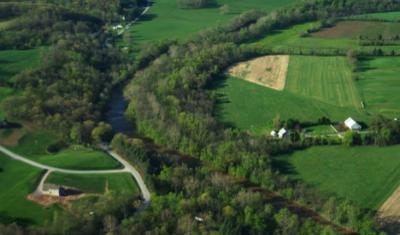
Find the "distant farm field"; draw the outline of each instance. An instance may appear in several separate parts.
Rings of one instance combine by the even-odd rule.
[[[361,96],[365,104],[366,110],[371,113],[379,113],[391,117],[391,118],[400,117],[400,76],[399,78],[400,70],[400,57],[379,57],[375,58],[366,58],[362,60],[362,71],[358,73],[359,81],[356,82]]]
[[[350,75],[350,69],[344,57],[323,57],[291,56],[289,60],[289,66],[285,89],[282,91],[278,91],[245,81],[234,77],[230,77],[220,82],[215,91],[220,97],[217,109],[216,114],[221,121],[240,129],[250,130],[256,133],[265,133],[272,125],[272,121],[277,115],[283,120],[291,118],[298,119],[302,121],[314,121],[323,116],[327,116],[336,121],[342,121],[351,116],[357,119],[366,119],[365,115],[360,109],[360,100],[355,86]]]
[[[39,224],[43,224],[47,221],[51,220],[56,210],[57,207],[45,208],[26,199],[27,195],[33,192],[36,187],[42,171],[22,163],[10,159],[6,156],[0,154],[0,186],[2,190],[0,190],[0,223],[9,223],[16,222],[24,225]]]
[[[134,45],[141,44],[148,42],[169,39],[184,39],[195,33],[208,27],[224,23],[235,16],[247,10],[253,9],[271,11],[291,4],[295,2],[294,0],[248,0],[244,1],[228,0],[218,0],[218,6],[201,9],[180,9],[174,0],[155,0],[150,9],[137,24],[126,33],[132,37]],[[227,5],[228,10],[225,14],[221,13],[220,6]]]
[[[295,179],[301,180],[323,192],[352,200],[363,207],[374,209],[379,208],[382,204],[400,184],[400,171],[398,170],[400,166],[400,146],[384,147],[354,147],[350,148],[338,146],[331,146],[327,147],[314,147],[303,151],[299,151],[289,155],[275,157],[274,165]]]
[[[339,21],[334,27],[326,28],[318,32],[313,34],[314,37],[327,38],[333,39],[340,38],[351,38],[356,39],[361,36],[361,37],[371,39],[375,39],[381,37],[385,39],[391,39],[399,36],[400,28],[400,23],[394,22],[383,22],[361,21]]]
[[[46,182],[49,183],[71,187],[76,188],[86,193],[99,193],[101,194],[107,191],[114,191],[120,193],[128,193],[134,195],[139,195],[139,190],[131,174],[127,173],[112,174],[82,175],[73,175],[57,173],[52,173],[49,177]]]
[[[347,17],[347,19],[366,20],[375,20],[394,21],[399,21],[400,19],[400,12],[398,11],[394,12],[391,12],[375,13],[366,14],[358,15]]]

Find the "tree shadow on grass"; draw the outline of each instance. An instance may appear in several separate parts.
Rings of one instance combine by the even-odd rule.
[[[15,223],[21,226],[26,227],[35,224],[35,223],[32,219],[24,218],[20,218],[4,215],[0,215],[0,223],[5,224],[10,224]]]

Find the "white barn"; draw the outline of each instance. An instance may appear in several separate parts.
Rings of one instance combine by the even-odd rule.
[[[278,133],[278,137],[281,139],[286,136],[287,132],[288,131],[284,128],[281,128]]]
[[[350,117],[347,119],[346,119],[344,123],[346,127],[350,129],[351,130],[361,130],[361,128],[362,128],[360,124],[358,124],[355,120]]]

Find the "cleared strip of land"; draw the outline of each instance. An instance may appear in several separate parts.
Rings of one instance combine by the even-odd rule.
[[[278,56],[266,56],[258,58],[245,62],[239,63],[232,67],[228,70],[228,74],[231,76],[243,79],[250,82],[267,87],[277,90],[283,90],[285,87],[286,78],[288,70],[289,60],[289,55],[280,55]]]

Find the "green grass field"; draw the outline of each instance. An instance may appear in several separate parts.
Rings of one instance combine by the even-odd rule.
[[[285,89],[293,93],[334,105],[345,107],[361,108],[361,101],[351,75],[351,69],[347,58],[343,57],[323,57],[301,56],[291,56],[290,59],[286,85]]]
[[[55,207],[53,207],[46,209],[26,199],[27,195],[33,192],[42,173],[41,170],[31,167],[27,165],[10,159],[0,153],[0,186],[2,190],[0,190],[0,223],[7,223],[16,222],[24,225],[41,224],[51,220],[55,212],[60,210]]]
[[[41,52],[45,49],[39,47],[38,49],[24,50],[0,50],[0,84],[9,83],[13,83],[13,77],[25,69],[29,68],[33,68],[39,64]],[[9,96],[17,94],[17,91],[9,86],[4,85],[0,85],[0,102],[5,98]],[[0,109],[0,119],[4,117],[4,112]]]
[[[217,116],[221,121],[232,125],[240,129],[250,130],[255,133],[261,134],[270,129],[273,118],[279,115],[282,120],[293,118],[303,121],[315,121],[322,116],[326,116],[335,121],[342,121],[351,116],[356,119],[365,121],[367,117],[360,109],[360,101],[357,90],[350,76],[350,69],[344,57],[324,57],[290,56],[289,69],[286,83],[287,87],[282,91],[278,91],[261,86],[236,78],[231,77],[225,80],[216,88],[216,92],[221,97],[217,107]]]
[[[358,46],[356,41],[346,38],[331,39],[314,37],[310,36],[306,37],[301,37],[301,34],[305,32],[309,29],[315,27],[319,22],[311,22],[309,23],[295,25],[286,29],[281,30],[277,30],[256,41],[249,43],[249,46],[253,46],[267,48],[276,51],[289,51],[293,53],[297,53],[302,52],[313,50],[332,49],[342,49],[355,48]]]
[[[228,20],[241,13],[247,10],[254,9],[270,11],[285,6],[292,4],[295,0],[248,0],[244,1],[228,0],[219,0],[217,1],[219,5],[229,5],[229,14],[221,14],[219,6],[201,9],[182,9],[178,8],[175,0],[156,0],[146,15],[133,27],[127,32],[132,38],[134,42],[133,46],[141,45],[148,42],[167,39],[184,39],[206,28],[227,22]]]
[[[129,173],[111,174],[106,175],[102,174],[94,175],[73,175],[57,173],[52,173],[49,177],[46,182],[54,184],[77,188],[87,193],[104,193],[106,190],[106,188],[111,191],[113,191],[121,193],[138,194],[140,193],[135,181]]]
[[[391,194],[400,185],[400,171],[398,170],[400,166],[400,146],[395,146],[382,148],[376,147],[354,147],[350,148],[339,146],[331,146],[329,147],[315,147],[302,151],[295,152],[294,154],[276,157],[274,164],[286,173],[291,175],[292,178],[301,180],[313,186],[323,192],[336,195],[353,201],[366,208],[377,209]]]
[[[375,20],[394,21],[399,21],[400,19],[400,12],[398,11],[394,12],[375,13],[366,14],[351,16],[352,17],[347,17],[347,19],[364,20]]]
[[[379,113],[393,118],[400,116],[400,106],[399,102],[400,98],[400,94],[399,90],[400,84],[400,57],[379,57],[375,58],[363,59],[362,66],[363,70],[359,74],[360,80],[356,83],[362,98],[366,106],[366,110],[371,113]]]
[[[104,152],[80,146],[71,146],[55,154],[51,154],[47,152],[47,146],[57,141],[57,137],[45,131],[35,131],[37,132],[27,134],[20,140],[18,145],[10,149],[32,160],[52,166],[69,169],[79,169],[84,170],[89,169],[93,170],[102,169],[114,169],[122,166],[115,160]]]

